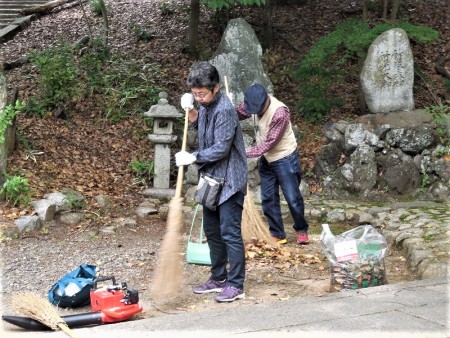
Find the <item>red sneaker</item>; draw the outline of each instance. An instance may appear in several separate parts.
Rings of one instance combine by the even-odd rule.
[[[305,245],[309,243],[309,241],[308,234],[304,232],[298,232],[297,239],[297,243],[301,245]]]

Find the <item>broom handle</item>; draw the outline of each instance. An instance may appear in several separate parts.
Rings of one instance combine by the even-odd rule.
[[[66,325],[68,324],[62,323],[58,323],[58,327],[65,333],[70,337],[75,338],[80,338]]]
[[[227,80],[227,76],[224,76],[224,80],[226,92],[227,96],[229,93],[228,84]]]
[[[176,186],[175,197],[177,198],[181,197],[182,193],[182,189],[184,176],[184,166],[179,166],[178,169],[178,173]],[[185,113],[184,130],[183,134],[182,147],[182,151],[186,151],[187,140],[188,120],[188,118],[189,108],[186,108]]]

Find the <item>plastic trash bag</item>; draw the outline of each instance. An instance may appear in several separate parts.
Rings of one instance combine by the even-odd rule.
[[[384,259],[387,249],[387,243],[384,237],[371,225],[362,225],[336,236],[332,234],[328,224],[322,224],[323,230],[320,236],[323,254],[327,257],[331,264],[331,285],[333,290],[352,289],[385,284],[386,280],[384,263]]]
[[[334,236],[329,228],[328,224],[323,224],[323,230],[321,236],[322,249],[324,254],[332,264],[347,264],[350,262],[358,263],[365,262],[372,260],[382,260],[385,256],[387,248],[387,243],[384,237],[371,225],[362,225],[336,236]]]

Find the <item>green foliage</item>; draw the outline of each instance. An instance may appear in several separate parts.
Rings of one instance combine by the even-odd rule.
[[[148,42],[155,38],[155,34],[139,24],[130,24],[130,28],[134,37],[136,41],[141,41]]]
[[[437,157],[441,157],[445,155],[450,155],[450,146],[448,145],[446,146],[444,146],[436,148],[435,153],[435,154]]]
[[[174,9],[173,11],[171,4],[168,2],[166,1],[162,1],[158,3],[158,7],[160,11],[162,17],[163,16],[168,16],[174,14]]]
[[[40,97],[37,101],[42,105],[52,108],[67,109],[72,101],[79,96],[80,90],[78,83],[78,79],[79,72],[72,55],[72,50],[70,46],[64,43],[60,43],[59,46],[49,48],[39,52],[35,52],[30,55],[31,62],[36,65],[40,73],[39,81]]]
[[[433,116],[436,127],[436,132],[442,144],[450,144],[450,100],[444,103],[440,102],[439,104],[427,107],[425,107],[425,111]]]
[[[83,84],[79,86],[84,88],[84,95],[88,96],[97,93],[101,93],[102,89],[105,85],[105,81],[102,75],[104,66],[109,61],[109,54],[107,49],[100,38],[97,38],[92,41],[90,48],[83,53],[79,59],[77,65],[81,76],[78,80]]]
[[[85,199],[78,194],[72,191],[66,191],[65,194],[66,195],[65,198],[71,209],[80,210],[82,210],[86,208],[86,203]]]
[[[134,180],[134,184],[142,184],[144,185],[151,180],[154,176],[154,161],[141,160],[139,161],[131,161],[129,165],[133,173],[136,177]]]
[[[104,75],[105,85],[103,93],[106,101],[106,117],[114,122],[136,113],[143,113],[152,105],[157,103],[160,93],[164,89],[156,85],[162,73],[160,66],[149,64],[142,65],[135,61],[126,59],[126,55],[109,61],[109,66],[104,69]]]
[[[425,26],[417,26],[407,22],[401,22],[394,26],[400,28],[404,29],[408,35],[409,38],[415,40],[419,43],[425,44],[431,42],[440,40],[439,32],[429,27]],[[392,28],[394,27],[389,27],[385,30]]]
[[[102,16],[102,5],[100,0],[91,0],[90,5],[92,6],[90,6],[93,12],[96,16]]]
[[[18,100],[17,100],[14,105],[8,105],[4,108],[2,113],[0,115],[0,144],[3,144],[5,141],[5,133],[7,128],[12,125],[16,116],[22,111],[24,107],[24,103],[22,101]]]
[[[439,33],[428,27],[416,26],[409,23],[399,23],[395,25],[384,23],[370,29],[365,21],[352,19],[339,24],[334,31],[320,39],[299,62],[299,66],[296,72],[296,76],[303,98],[296,107],[298,112],[311,122],[322,120],[332,108],[340,105],[340,100],[332,95],[330,90],[335,84],[344,79],[343,66],[349,63],[355,63],[355,73],[360,70],[356,68],[357,61],[365,57],[369,46],[377,36],[390,29],[398,27],[404,29],[410,38],[416,40],[419,44],[439,40]]]
[[[444,81],[444,85],[448,92],[449,90],[450,92],[450,81],[449,79],[445,79]]]
[[[427,235],[423,236],[424,241],[429,242],[431,242],[435,240],[435,237],[432,235]]]
[[[84,76],[82,80],[87,82],[83,87],[87,89],[85,95],[101,94],[98,97],[103,101],[98,104],[105,107],[104,117],[112,121],[118,121],[136,113],[143,113],[153,104],[157,103],[159,92],[163,91],[164,89],[156,85],[163,74],[162,70],[159,66],[152,64],[143,64],[138,61],[132,60],[126,55],[121,54],[109,56],[101,41],[97,40],[93,47],[86,52],[79,60],[79,66]]]
[[[50,111],[54,109],[65,112],[67,116],[74,104],[83,97],[89,97],[96,94],[98,107],[104,107],[104,117],[114,122],[132,115],[137,112],[144,113],[150,106],[158,101],[158,93],[165,90],[157,85],[163,73],[160,67],[152,64],[143,64],[139,61],[132,60],[126,55],[109,55],[108,50],[100,39],[94,39],[88,48],[84,48],[78,52],[63,44],[58,47],[50,48],[41,52],[34,53],[31,58],[40,71],[39,83],[40,87],[39,94],[29,99],[25,110],[27,114],[43,117]]]
[[[6,180],[0,190],[0,195],[2,195],[6,201],[10,202],[15,206],[22,205],[26,205],[30,202],[31,198],[31,189],[29,183],[27,179],[20,176],[12,176],[6,175]]]
[[[214,10],[228,9],[235,5],[240,4],[246,6],[252,6],[254,5],[261,6],[265,5],[265,0],[201,0],[201,4],[205,5]]]
[[[31,149],[32,145],[32,140],[26,136],[19,132],[16,133],[16,138],[18,142],[22,144],[25,149]]]
[[[305,172],[305,176],[309,178],[315,177],[314,176],[313,170],[312,172],[311,169],[309,169]]]
[[[431,181],[431,180],[423,164],[422,164],[421,168],[422,178],[422,188],[425,188],[430,185]]]
[[[33,116],[37,116],[42,118],[45,116],[46,112],[46,106],[39,96],[35,97],[30,97],[23,111],[28,115]]]

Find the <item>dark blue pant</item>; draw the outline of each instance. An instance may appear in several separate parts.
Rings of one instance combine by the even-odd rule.
[[[218,280],[222,280],[227,279],[227,283],[238,288],[243,288],[245,276],[245,249],[241,233],[241,225],[244,196],[243,192],[237,192],[226,201],[219,206],[215,212],[203,207],[203,224],[205,233],[210,251],[211,263],[211,274],[213,279]],[[227,273],[227,265],[229,262],[229,269]]]
[[[308,224],[304,217],[304,200],[299,188],[301,180],[301,169],[299,164],[297,150],[293,153],[279,160],[270,163],[262,156],[259,162],[259,170],[261,181],[261,193],[262,207],[264,214],[267,218],[269,225],[269,229],[272,235],[279,238],[285,238],[286,236],[282,219],[280,203],[280,195],[279,193],[280,187],[287,202],[294,221],[293,228],[297,231],[308,232]]]

